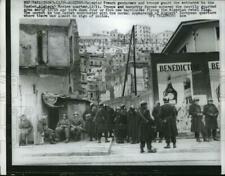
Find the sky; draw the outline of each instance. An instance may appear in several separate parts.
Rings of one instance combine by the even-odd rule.
[[[177,28],[181,21],[191,20],[203,18],[201,19],[207,19],[203,16],[199,18],[199,17],[194,16],[196,17],[184,18],[175,18],[169,17],[165,18],[151,18],[147,16],[111,16],[113,17],[105,18],[88,18],[84,19],[80,18],[77,19],[78,31],[80,36],[86,36],[96,32],[100,32],[104,30],[108,30],[108,31],[116,29],[121,33],[127,33],[133,27],[131,26],[136,24],[145,25],[149,25],[151,28],[151,32],[155,33],[159,33],[164,31],[167,30],[175,31],[176,27]],[[207,20],[209,17],[208,15]]]

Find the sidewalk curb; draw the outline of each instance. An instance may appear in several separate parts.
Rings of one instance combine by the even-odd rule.
[[[32,156],[36,156],[34,157],[41,156],[45,157],[50,156],[99,156],[108,155],[112,152],[111,151],[113,140],[110,140],[110,142],[107,146],[106,148],[109,148],[105,150],[107,151],[90,151],[90,150],[82,152],[65,152],[49,153],[41,153],[29,155]]]

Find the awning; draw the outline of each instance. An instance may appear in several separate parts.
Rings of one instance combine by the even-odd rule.
[[[53,108],[57,108],[64,107],[64,105],[60,103],[60,100],[67,98],[67,96],[63,94],[57,94],[46,92],[44,93],[42,93],[42,99],[45,104],[49,107]]]

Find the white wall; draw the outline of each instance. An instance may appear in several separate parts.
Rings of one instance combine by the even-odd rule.
[[[185,44],[187,48],[187,52],[212,52],[219,51],[219,41],[217,40],[216,33],[216,28],[215,24],[206,24],[208,25],[203,25],[199,26],[195,29],[196,33],[196,40],[194,40],[193,31],[188,32],[185,37],[186,38],[181,39],[179,43],[177,43],[177,45],[173,51],[175,53],[180,51],[180,49],[182,49]]]

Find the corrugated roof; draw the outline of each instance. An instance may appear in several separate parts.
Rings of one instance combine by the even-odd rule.
[[[70,19],[21,19],[20,22],[20,24],[24,24],[37,25],[52,26],[56,26],[67,27],[70,23]]]

